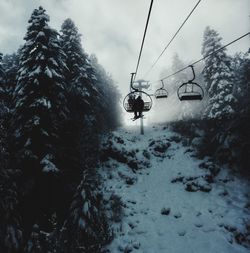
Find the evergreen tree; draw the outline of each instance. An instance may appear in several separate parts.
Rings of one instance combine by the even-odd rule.
[[[205,59],[205,66],[203,72],[207,92],[209,97],[209,104],[205,112],[205,115],[210,118],[221,118],[231,116],[234,112],[234,105],[236,101],[233,95],[233,78],[230,67],[230,62],[229,58],[226,54],[226,49],[222,49],[215,54]],[[204,57],[212,53],[218,49],[222,47],[221,41],[222,39],[217,32],[209,27],[206,27],[204,34],[204,38],[202,48],[202,54]]]
[[[67,223],[64,233],[66,233],[67,242],[64,246],[65,252],[70,252],[101,253],[104,245],[111,241],[112,235],[111,231],[109,228],[105,213],[105,209],[102,200],[102,196],[100,193],[98,182],[96,179],[95,173],[84,173],[83,179],[77,190],[72,203],[70,212],[70,216]]]
[[[74,101],[76,101],[77,96],[81,96],[78,99],[81,107],[81,111],[85,116],[85,120],[93,127],[95,127],[98,121],[98,126],[97,131],[101,131],[117,125],[119,121],[119,111],[117,108],[117,103],[119,99],[119,95],[111,77],[106,72],[102,66],[98,62],[96,57],[94,56],[89,57],[84,51],[81,44],[81,36],[78,32],[77,28],[71,19],[66,19],[63,24],[61,31],[61,44],[64,51],[67,56],[67,60],[66,61],[68,69],[67,76],[68,88],[74,96]]]
[[[101,64],[100,65],[96,56],[92,54],[90,57],[90,61],[95,71],[95,75],[97,79],[96,84],[101,95],[100,100],[101,98],[100,116],[101,114],[100,121],[101,119],[103,125],[106,125],[106,129],[117,127],[120,124],[121,120],[121,109],[119,106],[118,107],[121,96],[116,85],[115,84],[110,74],[107,73]]]
[[[0,53],[0,103],[3,103],[4,99],[5,90],[6,80],[6,75],[3,65],[3,55],[4,54]]]
[[[112,88],[111,79],[105,76],[103,68],[96,62],[92,61],[84,51],[81,42],[81,36],[78,32],[77,28],[71,19],[66,19],[62,25],[60,41],[62,48],[66,55],[66,61],[67,69],[66,74],[68,99],[69,103],[70,116],[64,130],[64,139],[67,144],[63,153],[69,155],[62,157],[63,166],[70,168],[69,172],[66,167],[64,172],[69,174],[69,178],[79,180],[80,173],[86,165],[90,164],[94,165],[98,151],[99,134],[104,130],[108,129],[115,124],[116,120],[114,114],[116,114],[117,90]]]
[[[233,71],[234,96],[236,97],[237,101],[237,112],[242,113],[246,113],[250,108],[249,98],[250,92],[250,76],[249,72],[250,64],[249,54],[248,53],[242,54],[244,53],[238,53],[233,57],[232,58],[231,63],[231,67]]]
[[[11,109],[14,106],[13,101],[13,93],[15,89],[16,83],[17,72],[19,67],[19,51],[16,53],[15,53],[8,55],[4,55],[3,60],[3,68],[5,72],[5,102],[7,107]]]
[[[68,154],[61,159],[65,162],[63,166],[68,165],[71,171],[64,170],[65,175],[68,175],[66,179],[66,185],[70,185],[68,192],[71,190],[71,195],[76,188],[72,186],[80,183],[74,196],[70,211],[70,215],[67,221],[66,230],[59,233],[61,238],[59,245],[67,238],[67,243],[63,247],[67,248],[66,252],[73,252],[77,251],[90,252],[100,252],[101,246],[105,241],[108,234],[108,227],[105,220],[105,215],[102,213],[100,204],[102,200],[101,195],[98,194],[98,178],[96,174],[96,169],[99,153],[99,147],[100,135],[104,129],[110,128],[114,120],[113,116],[109,118],[109,115],[114,115],[108,106],[112,87],[108,79],[104,74],[104,70],[98,65],[97,60],[93,62],[84,51],[81,44],[81,36],[72,20],[66,19],[62,25],[60,42],[63,49],[66,55],[67,70],[66,74],[67,86],[67,91],[69,103],[70,116],[64,130],[64,140],[71,145],[64,145],[66,149],[63,153]],[[83,172],[85,175],[81,183],[78,181]],[[113,90],[113,97],[115,102],[117,95]]]
[[[1,218],[0,229],[0,252],[17,252],[22,242],[22,230],[20,224],[20,215],[18,212],[18,195],[17,186],[16,182],[19,174],[17,170],[10,169],[10,162],[9,154],[7,149],[8,145],[8,133],[9,109],[7,105],[7,101],[6,97],[8,94],[8,90],[6,89],[7,79],[6,71],[4,67],[3,59],[3,55],[0,53],[0,214]]]
[[[19,211],[18,191],[17,186],[18,175],[20,174],[18,170],[12,170],[7,166],[9,165],[6,158],[6,153],[4,158],[3,155],[3,150],[0,150],[1,154],[0,161],[1,165],[0,172],[0,213],[1,217],[0,230],[0,252],[10,252],[12,253],[19,252],[21,245],[22,245],[23,233],[21,225],[21,219]]]
[[[96,89],[93,85],[93,79],[95,79],[93,72],[86,53],[84,51],[81,44],[81,36],[78,32],[77,28],[71,19],[66,19],[62,25],[60,40],[61,46],[66,56],[66,64],[67,68],[65,73],[67,86],[66,89],[69,105],[70,115],[64,127],[64,146],[63,144],[61,153],[63,156],[61,159],[64,170],[65,178],[72,182],[72,180],[77,184],[79,184],[79,177],[85,165],[86,157],[90,155],[91,150],[96,146],[96,141],[92,139],[97,138],[95,130],[97,128],[95,107],[97,107],[96,99],[99,97]],[[95,154],[91,154],[92,158]]]
[[[58,39],[58,33],[53,29],[48,26],[49,17],[41,6],[34,10],[29,21],[28,30],[24,39],[26,41],[20,52],[20,67],[18,71],[17,83],[14,93],[14,98],[15,104],[13,122],[12,128],[14,128],[12,152],[16,162],[16,167],[21,168],[22,172],[20,182],[20,207],[26,234],[26,239],[31,231],[32,226],[36,223],[43,229],[50,231],[50,226],[49,217],[56,211],[61,212],[60,206],[63,201],[63,192],[60,178],[61,172],[59,160],[59,149],[61,142],[61,131],[62,125],[67,117],[67,102],[65,96],[65,79],[63,74],[63,70],[66,66],[64,60],[64,55]]]
[[[61,32],[60,40],[62,48],[66,55],[66,63],[68,70],[66,72],[67,86],[67,90],[81,97],[83,103],[86,109],[84,113],[90,113],[91,108],[90,103],[93,98],[91,95],[98,95],[98,92],[96,88],[93,84],[93,80],[96,80],[93,69],[89,61],[88,56],[84,51],[81,44],[81,36],[78,32],[78,30],[74,23],[71,19],[66,19],[62,25]]]
[[[18,72],[18,79],[15,91],[15,124],[17,140],[16,142],[19,155],[26,161],[31,161],[35,162],[37,169],[47,172],[58,172],[59,170],[56,165],[55,146],[57,143],[58,133],[60,126],[60,122],[66,118],[67,108],[66,100],[64,94],[65,81],[61,68],[66,65],[63,61],[63,53],[59,44],[57,32],[48,26],[49,17],[41,6],[39,9],[35,9],[29,21],[30,24],[25,38],[26,42],[21,50],[20,61],[20,68]]]

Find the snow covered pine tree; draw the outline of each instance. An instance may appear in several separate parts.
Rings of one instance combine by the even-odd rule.
[[[64,129],[64,140],[67,145],[63,145],[67,148],[66,152],[67,156],[63,158],[64,162],[61,166],[65,167],[64,171],[67,173],[67,166],[70,171],[71,178],[79,180],[80,171],[86,163],[86,158],[91,156],[91,148],[95,146],[97,135],[98,124],[96,124],[97,120],[97,108],[99,104],[99,95],[97,90],[93,83],[95,77],[87,56],[82,47],[81,42],[80,35],[77,28],[71,19],[66,19],[62,25],[60,40],[61,46],[66,56],[66,61],[67,69],[65,73],[67,85],[66,89],[69,105],[70,115]]]
[[[0,215],[1,219],[0,226],[0,252],[17,252],[22,242],[22,230],[20,224],[20,215],[18,212],[18,196],[17,185],[16,183],[19,172],[18,170],[12,170],[10,166],[10,162],[9,155],[7,148],[8,144],[8,130],[9,114],[10,116],[7,100],[6,98],[9,97],[9,91],[7,88],[7,77],[6,70],[2,61],[2,54],[0,54],[0,166]]]
[[[12,108],[13,106],[13,92],[15,88],[16,83],[16,79],[17,73],[19,66],[19,53],[12,53],[14,54],[4,55],[3,60],[3,68],[5,72],[5,82],[6,80],[5,89],[5,95],[4,100],[8,108]]]
[[[206,109],[203,116],[210,118],[222,118],[229,117],[235,112],[234,107],[236,100],[233,94],[233,76],[232,72],[230,68],[230,60],[226,53],[226,49],[222,49],[215,54],[205,59],[205,66],[203,72],[206,88],[207,93],[209,97],[208,107]],[[217,32],[209,27],[205,27],[204,36],[202,48],[202,54],[204,57],[212,53],[222,47],[221,41],[222,39]]]
[[[63,68],[65,67],[63,50],[61,50],[57,32],[48,26],[49,17],[43,8],[41,7],[34,10],[29,21],[28,30],[25,37],[26,42],[22,48],[20,58],[20,68],[18,72],[17,84],[14,93],[15,104],[13,122],[13,155],[16,159],[17,167],[21,168],[22,176],[20,183],[21,213],[23,218],[23,222],[26,233],[26,238],[28,238],[34,224],[37,223],[42,230],[50,231],[49,217],[55,212],[60,211],[59,204],[62,199],[60,192],[60,169],[58,166],[58,157],[57,153],[60,142],[59,138],[61,125],[67,117],[67,105],[65,97],[65,82],[63,72]]]
[[[102,196],[98,190],[98,178],[96,174],[96,170],[98,158],[99,136],[105,126],[112,122],[105,122],[105,111],[102,111],[103,104],[107,104],[107,98],[104,97],[97,85],[97,81],[94,69],[82,47],[80,37],[78,30],[72,20],[68,19],[62,24],[60,43],[66,55],[67,72],[66,73],[67,87],[70,115],[67,126],[65,128],[65,140],[71,140],[71,144],[68,148],[66,164],[71,165],[68,178],[71,178],[71,182],[79,183],[78,181],[83,172],[84,176],[74,195],[70,210],[70,215],[67,220],[61,234],[60,247],[66,252],[100,252],[102,247],[110,238],[110,233],[106,219],[102,209]]]

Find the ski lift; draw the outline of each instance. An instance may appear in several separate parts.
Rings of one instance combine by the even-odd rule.
[[[152,106],[152,100],[151,96],[147,93],[145,92],[134,88],[132,82],[133,84],[133,79],[134,73],[132,73],[131,78],[130,89],[130,93],[126,95],[126,96],[123,101],[123,106],[126,111],[130,113],[132,113],[134,112],[134,108],[133,107],[135,99],[139,96],[141,96],[141,97],[144,102],[144,106],[142,112],[146,112],[150,110]]]
[[[180,100],[181,101],[187,101],[198,100],[202,100],[204,96],[204,91],[202,87],[198,84],[195,82],[193,82],[195,78],[195,74],[194,69],[192,65],[188,66],[192,68],[193,76],[193,78],[187,82],[184,83],[178,88],[177,93],[178,97]]]
[[[164,88],[164,84],[163,80],[161,80],[162,84],[162,87],[156,90],[155,95],[154,95],[156,99],[166,98],[168,97],[168,93],[166,89]]]
[[[134,102],[134,101],[138,96],[142,96],[141,97],[144,102],[144,106],[142,112],[146,112],[150,110],[152,106],[152,100],[150,96],[146,92],[142,91],[132,91],[124,98],[123,102],[123,106],[126,111],[130,113],[134,112],[133,106]]]

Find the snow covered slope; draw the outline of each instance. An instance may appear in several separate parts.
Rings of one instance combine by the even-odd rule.
[[[212,163],[208,158],[204,161],[199,160],[193,156],[193,150],[189,147],[182,146],[182,137],[163,126],[147,127],[144,136],[137,135],[138,129],[131,128],[118,130],[108,137],[104,144],[103,165],[100,171],[103,177],[104,193],[108,203],[117,214],[117,217],[113,217],[114,241],[107,247],[107,252],[115,253],[117,252],[160,253],[228,253],[249,252],[246,241],[250,239],[249,232],[250,219],[249,204],[249,182],[241,180],[230,174],[226,168],[221,168]],[[121,210],[123,215],[118,215]],[[118,207],[122,204],[122,210]]]

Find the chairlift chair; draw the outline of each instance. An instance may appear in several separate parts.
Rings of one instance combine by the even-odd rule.
[[[155,98],[157,99],[166,98],[168,97],[168,93],[166,89],[165,90],[163,80],[161,80],[162,84],[162,87],[156,90],[155,93]]]
[[[144,102],[144,106],[142,112],[146,112],[150,110],[152,106],[152,99],[150,95],[143,91],[133,91],[126,95],[126,96],[123,101],[123,106],[126,111],[130,113],[132,113],[134,112],[133,105],[133,99],[135,99],[139,96],[141,96],[141,97]]]
[[[178,88],[177,93],[178,97],[180,101],[189,101],[202,100],[204,96],[204,91],[202,87],[200,85],[193,81],[195,78],[195,73],[192,65],[188,66],[192,68],[193,76],[193,78],[187,82],[184,83]]]
[[[144,106],[142,112],[146,112],[150,110],[152,106],[152,100],[151,96],[147,93],[143,91],[137,89],[133,87],[133,80],[134,74],[133,72],[131,76],[130,89],[130,93],[126,95],[123,101],[123,106],[125,110],[129,113],[133,113],[134,111],[133,104],[133,100],[137,98],[138,96],[142,96],[141,97],[144,102]]]

